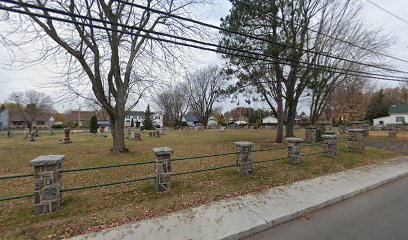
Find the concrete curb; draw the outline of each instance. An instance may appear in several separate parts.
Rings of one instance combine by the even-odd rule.
[[[232,198],[173,213],[166,216],[142,221],[110,229],[97,233],[92,233],[72,238],[72,240],[89,239],[101,240],[109,239],[240,239],[266,230],[272,227],[289,221],[316,210],[333,204],[399,179],[408,176],[408,157],[400,157],[389,161],[367,166],[360,167],[315,178],[309,179],[270,189],[260,193]]]
[[[251,229],[223,238],[221,240],[232,240],[245,238],[267,230],[273,227],[290,221],[298,218],[304,215],[329,206],[353,197],[357,195],[382,186],[386,184],[408,176],[408,170],[407,172],[400,174],[396,176],[379,182],[370,186],[365,187],[337,197],[319,204],[300,210],[296,212],[283,217],[277,219],[271,222],[266,222],[265,224],[259,225]]]

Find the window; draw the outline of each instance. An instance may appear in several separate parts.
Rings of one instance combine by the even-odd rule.
[[[397,123],[401,123],[405,122],[405,121],[404,117],[396,117],[396,121]]]
[[[160,119],[160,116],[156,115],[155,118],[156,119]]]

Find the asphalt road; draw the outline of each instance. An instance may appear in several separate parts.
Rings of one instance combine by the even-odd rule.
[[[251,237],[246,240],[262,240],[266,239],[289,240],[349,240],[404,240],[408,239],[408,176],[395,182],[390,183],[342,202],[317,211],[303,217],[275,227]]]

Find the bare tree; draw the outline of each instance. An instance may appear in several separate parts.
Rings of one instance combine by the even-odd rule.
[[[156,106],[163,114],[166,121],[171,126],[178,128],[180,127],[182,120],[184,116],[188,110],[189,106],[185,95],[183,92],[183,85],[180,85],[176,87],[171,87],[165,91],[157,95],[153,100],[155,102]]]
[[[331,105],[331,93],[344,82],[355,83],[358,81],[369,79],[347,75],[347,71],[368,71],[369,67],[354,63],[357,62],[371,61],[375,59],[380,59],[380,55],[375,53],[384,51],[393,41],[388,37],[384,36],[380,30],[366,28],[357,15],[361,9],[352,1],[338,1],[332,3],[326,10],[321,12],[322,26],[322,31],[332,37],[322,35],[316,42],[315,48],[318,52],[325,53],[329,52],[336,53],[336,57],[346,59],[351,57],[354,62],[349,62],[322,55],[318,55],[317,62],[325,66],[329,69],[333,67],[343,69],[343,73],[339,73],[320,70],[313,70],[313,77],[308,87],[311,102],[310,107],[310,118],[312,123],[316,122],[325,110],[326,118],[330,118],[330,108],[326,105]],[[364,46],[368,51],[360,48],[356,48],[351,45],[357,45]],[[373,62],[372,65],[382,66],[377,62]],[[335,39],[341,39],[341,42]]]
[[[224,46],[269,55],[269,58],[254,57],[251,53],[244,57],[227,54],[223,56],[229,61],[230,73],[240,78],[235,90],[244,91],[249,99],[255,98],[266,102],[278,120],[276,142],[283,142],[283,125],[286,125],[286,137],[294,137],[294,128],[296,113],[300,101],[307,89],[316,79],[316,70],[321,74],[333,71],[333,63],[326,63],[328,58],[322,58],[321,53],[327,54],[326,50],[332,55],[337,56],[338,51],[342,47],[337,47],[339,42],[327,37],[338,28],[357,28],[363,26],[358,24],[350,25],[342,17],[355,18],[352,2],[357,2],[353,0],[320,0],[302,1],[277,0],[259,1],[253,0],[234,2],[231,12],[222,22],[222,26],[233,31],[237,31],[258,37],[258,39],[222,31],[223,37],[220,43]],[[361,31],[343,30],[338,35],[353,33],[361,33]],[[345,56],[344,52],[340,53],[339,57]],[[347,75],[347,67],[342,75]],[[356,40],[365,36],[357,36]],[[332,52],[326,46],[332,47]],[[267,40],[259,40],[260,37]],[[339,67],[345,67],[340,63]],[[347,38],[342,38],[347,42]]]
[[[213,104],[217,101],[222,97],[222,91],[226,86],[228,80],[227,79],[220,68],[217,66],[208,66],[186,76],[185,80],[186,80],[185,88],[184,92],[187,96],[187,100],[191,109],[194,113],[200,122],[206,127],[213,110]]]
[[[22,11],[23,15],[8,14],[6,22],[15,28],[7,34],[3,33],[1,39],[4,46],[12,47],[39,46],[34,49],[39,52],[39,58],[33,61],[46,61],[55,62],[62,67],[61,80],[57,82],[63,86],[67,94],[86,97],[86,92],[91,90],[96,99],[109,115],[111,121],[113,142],[112,151],[117,152],[126,152],[124,137],[124,120],[127,113],[137,105],[155,79],[161,79],[154,74],[161,69],[168,68],[179,62],[180,47],[151,39],[154,31],[187,37],[193,37],[201,36],[199,29],[193,25],[131,5],[134,1],[101,0],[65,1],[25,1],[19,0],[13,4],[2,4],[6,8]],[[188,16],[190,7],[206,0],[146,0],[142,2],[149,8],[156,8],[169,13]],[[25,34],[23,39],[20,34]]]

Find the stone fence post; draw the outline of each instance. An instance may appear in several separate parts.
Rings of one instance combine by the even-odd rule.
[[[305,142],[308,143],[312,144],[316,142],[316,129],[318,129],[314,126],[308,126],[306,127],[305,128]]]
[[[41,156],[34,159],[29,162],[31,166],[34,166],[34,178],[35,176],[34,185],[35,190],[34,195],[34,213],[38,215],[41,214],[52,213],[57,211],[60,209],[61,201],[61,175],[60,171],[62,162],[65,157],[64,155],[49,155],[47,156]]]
[[[316,125],[317,126],[316,139],[318,141],[322,141],[322,137],[321,136],[326,133],[334,131],[332,130],[332,126],[330,122],[317,122]]]
[[[299,164],[302,162],[301,157],[301,152],[303,139],[299,138],[286,138],[286,139],[288,143],[288,159],[290,163],[295,164]]]
[[[325,156],[329,157],[333,157],[336,156],[337,152],[337,137],[336,135],[328,134],[324,134],[326,135],[322,135],[322,136],[324,143],[323,148],[324,146],[324,152]]]
[[[365,146],[364,137],[365,139],[365,129],[349,129],[350,137],[351,143],[350,141],[349,149],[353,152],[359,153],[363,153]]]
[[[153,148],[153,150],[155,154],[156,162],[155,167],[156,175],[155,184],[157,193],[158,192],[167,192],[171,191],[171,177],[172,173],[171,164],[171,154],[173,153],[173,149],[172,149],[168,147],[162,147],[158,148]]]
[[[240,174],[244,176],[248,176],[252,175],[253,170],[252,167],[252,152],[255,144],[251,142],[235,142],[236,147],[238,152],[237,157],[237,163]]]
[[[397,129],[392,127],[388,129],[388,137],[391,138],[396,138],[397,136]]]

